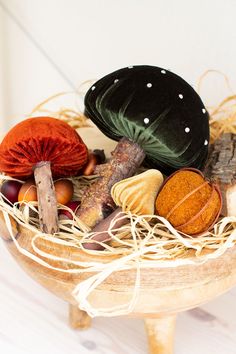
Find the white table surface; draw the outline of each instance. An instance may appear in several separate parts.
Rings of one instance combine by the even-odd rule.
[[[142,320],[123,318],[95,318],[91,329],[83,331],[71,330],[68,325],[67,304],[50,293],[34,281],[18,266],[1,241],[0,248],[0,353],[9,354],[85,354],[93,353],[100,354],[142,354],[147,353],[147,342],[144,327]],[[175,354],[236,354],[236,287],[228,293],[201,307],[179,315],[177,322],[177,328],[175,342]]]

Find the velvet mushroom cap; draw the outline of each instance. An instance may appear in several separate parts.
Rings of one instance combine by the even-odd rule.
[[[75,175],[80,171],[87,161],[88,153],[87,148],[80,137],[75,130],[66,123],[58,119],[49,117],[38,117],[36,118],[30,118],[23,121],[18,124],[10,130],[3,140],[0,146],[0,171],[4,172],[10,176],[15,177],[27,177],[33,174],[33,170],[36,164],[42,161],[50,161],[52,173],[53,177],[60,176],[70,176]]]
[[[122,137],[126,137],[140,145],[146,153],[146,162],[148,166],[160,169],[163,173],[168,174],[178,169],[189,166],[201,169],[207,159],[209,135],[209,116],[199,96],[195,91],[185,80],[173,73],[158,67],[150,66],[133,66],[118,70],[104,77],[95,83],[88,91],[85,97],[85,113],[105,135],[114,140],[119,141]]]

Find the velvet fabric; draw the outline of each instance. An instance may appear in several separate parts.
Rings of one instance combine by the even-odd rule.
[[[155,66],[134,66],[121,69],[110,74],[97,81],[88,91],[85,97],[85,113],[107,137],[118,141],[123,137],[127,137],[140,145],[146,153],[146,162],[148,166],[160,169],[164,174],[169,174],[175,170],[186,167],[202,168],[207,157],[209,136],[209,116],[199,96],[189,84],[180,77],[169,71]]]
[[[58,119],[47,117],[38,117],[25,120],[18,124],[10,130],[3,140],[0,146],[0,171],[5,173],[10,176],[15,177],[27,177],[32,175],[34,166],[39,162],[44,161],[50,161],[52,173],[54,177],[59,177],[76,175],[80,171],[87,161],[88,153],[87,148],[80,137],[75,130],[66,123]]]

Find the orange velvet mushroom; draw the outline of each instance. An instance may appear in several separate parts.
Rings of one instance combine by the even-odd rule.
[[[88,156],[88,151],[86,146],[75,130],[66,123],[58,119],[47,117],[38,117],[36,118],[29,118],[18,124],[10,130],[3,140],[0,146],[0,170],[8,175],[13,177],[24,178],[31,176],[34,173],[35,180],[37,188],[39,207],[39,213],[41,229],[45,232],[52,233],[57,231],[57,206],[54,187],[52,181],[52,175],[55,177],[63,177],[77,175],[86,163]]]
[[[0,171],[4,172],[8,175],[14,177],[28,177],[32,175],[36,164],[42,161],[50,161],[52,173],[54,177],[63,177],[76,175],[80,171],[87,161],[88,155],[86,146],[75,130],[66,123],[58,119],[47,117],[39,117],[37,118],[30,118],[23,121],[12,128],[3,140],[0,146]]]

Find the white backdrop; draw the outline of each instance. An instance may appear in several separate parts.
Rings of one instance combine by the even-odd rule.
[[[69,91],[87,79],[98,78],[120,67],[137,64],[150,64],[168,68],[182,76],[194,86],[202,73],[209,69],[217,69],[227,74],[233,87],[236,91],[236,0],[65,0],[0,0],[0,135],[16,122],[21,120],[38,103],[49,96],[61,91]],[[98,354],[143,354],[147,352],[147,345],[142,321],[121,318],[107,319],[99,318],[94,320],[92,329],[84,332],[72,331],[67,325],[67,305],[32,280],[17,266],[0,241],[0,351],[7,354],[66,354],[88,354],[92,352]],[[236,287],[230,292],[208,304],[180,315],[177,322],[177,331],[175,344],[176,354],[213,354],[235,354],[236,342],[235,336],[236,328],[235,303]],[[216,103],[228,93],[222,76],[210,75],[201,94],[205,102]]]
[[[150,64],[168,68],[184,77],[190,84],[195,85],[200,75],[207,69],[218,69],[230,77],[232,86],[236,89],[236,26],[235,22],[236,0],[177,0],[54,0],[0,0],[0,79],[0,102],[1,130],[5,131],[15,122],[20,120],[38,103],[45,98],[57,92],[71,90],[71,86],[77,87],[82,82],[88,79],[98,78],[109,72],[124,66],[136,64]],[[206,103],[219,101],[226,92],[224,81],[220,76],[211,75],[207,81],[201,94]],[[29,36],[44,50],[44,54],[30,41]],[[55,64],[63,73],[67,79],[63,78],[56,69]],[[55,63],[50,63],[45,54]]]

